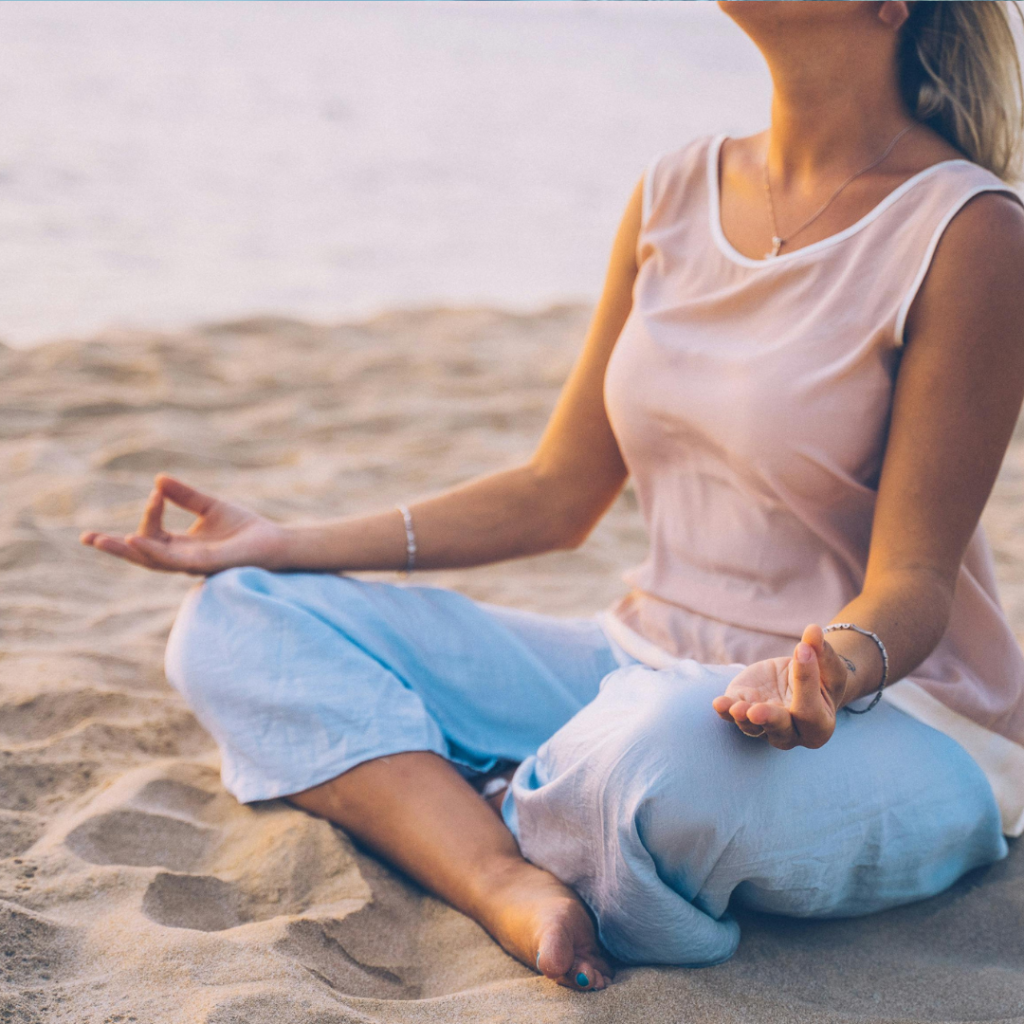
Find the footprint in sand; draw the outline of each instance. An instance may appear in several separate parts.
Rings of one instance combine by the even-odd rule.
[[[370,895],[345,838],[325,822],[271,801],[257,807],[240,805],[225,792],[214,790],[217,775],[205,766],[178,763],[161,769],[148,768],[131,774],[98,797],[90,810],[67,825],[68,831],[55,840],[84,861],[101,866],[164,869],[149,875],[140,908],[152,922],[166,927],[211,932],[304,912],[309,907],[329,908],[340,916],[363,908]]]
[[[147,783],[132,799],[132,805],[156,812],[164,812],[197,818],[201,818],[216,798],[216,794],[189,784],[170,778],[157,778]]]
[[[129,809],[123,809],[89,818],[67,835],[64,844],[83,860],[93,864],[135,866],[159,866],[175,871],[189,871],[201,862],[217,838],[215,830],[181,819]]]
[[[299,920],[289,923],[286,937],[275,944],[275,950],[292,958],[322,982],[338,992],[367,998],[416,999],[420,994],[420,986],[408,983],[396,973],[386,968],[363,963],[347,951],[336,936],[331,934],[335,921]]]
[[[245,897],[236,886],[212,876],[161,873],[150,883],[143,900],[143,912],[156,923],[175,928],[185,928],[208,932],[225,930],[247,923],[254,919]]]
[[[205,864],[221,837],[220,830],[199,820],[216,798],[215,794],[174,779],[160,778],[149,781],[130,797],[126,805],[87,818],[65,836],[63,844],[83,860],[93,864],[142,867],[163,867],[170,871],[158,873],[148,887],[143,900],[143,911],[152,921],[171,927],[217,932],[252,920],[245,899],[236,886],[212,876],[187,873]]]
[[[82,859],[92,864],[166,868],[178,872],[188,872],[201,865],[218,843],[221,834],[217,828],[203,820],[216,798],[214,793],[174,778],[157,777],[128,788],[125,799],[118,800],[113,807],[85,818],[64,837],[64,845]]]

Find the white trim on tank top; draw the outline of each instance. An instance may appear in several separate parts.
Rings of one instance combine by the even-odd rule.
[[[644,173],[642,192],[641,221],[641,231],[646,227],[653,203],[655,171],[657,165],[664,154],[660,154],[651,160]]]
[[[755,268],[776,266],[816,252],[849,238],[872,222],[901,197],[918,183],[936,172],[939,168],[953,164],[965,164],[977,166],[965,158],[956,158],[940,161],[927,167],[913,175],[888,194],[865,215],[844,230],[803,247],[774,257],[758,259],[745,256],[733,247],[722,230],[721,221],[719,181],[719,154],[727,135],[721,134],[713,139],[709,146],[706,164],[706,173],[709,196],[708,209],[711,232],[717,246],[724,256],[743,266]]]
[[[957,198],[952,208],[948,210],[934,231],[918,271],[908,292],[898,310],[894,328],[894,338],[897,346],[903,346],[906,322],[912,305],[929,271],[934,254],[943,235],[952,220],[970,200],[985,192],[993,192],[1010,195],[1020,201],[1020,197],[1009,185],[992,183],[976,186]]]

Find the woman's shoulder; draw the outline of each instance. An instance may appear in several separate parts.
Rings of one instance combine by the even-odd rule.
[[[969,202],[975,207],[1005,208],[1006,204],[1021,203],[1016,190],[991,170],[972,160],[925,126],[913,133],[904,156],[906,162],[903,185],[895,191],[908,200],[900,204],[906,214],[915,205],[922,210],[924,222],[934,218],[942,228],[961,213]],[[970,202],[976,197],[981,197],[980,203]]]
[[[653,210],[667,198],[673,197],[677,199],[690,194],[694,186],[704,182],[710,153],[718,144],[720,136],[705,135],[697,137],[678,147],[660,152],[648,163],[643,176],[642,224],[647,225]]]
[[[958,262],[977,264],[978,257],[1002,251],[1014,251],[1024,238],[1024,202],[1018,189],[988,169],[962,156],[956,155],[924,168],[904,184],[903,189],[916,198],[917,204],[930,212],[927,226],[932,233],[929,251],[933,253],[942,241],[943,256]]]
[[[1018,192],[991,172],[977,165],[964,161],[967,166],[956,169],[962,179],[945,218],[936,231],[936,242],[942,241],[936,258],[966,274],[983,273],[990,259],[1012,260],[1020,273],[1024,275],[1024,204]]]
[[[913,321],[912,306],[920,317],[922,307],[932,307],[935,320],[976,324],[1003,315],[1006,323],[1019,321],[1021,310],[1019,282],[1024,276],[1024,205],[1017,191],[990,171],[965,159],[942,167],[933,177],[938,201],[930,237],[917,276],[902,306],[896,337],[902,341],[904,330]]]
[[[979,192],[983,191],[1006,194],[1008,196],[1018,196],[1018,189],[987,168],[959,154],[954,154],[949,157],[923,167],[914,177],[930,177],[938,185],[946,184],[955,190],[959,187],[967,187]]]

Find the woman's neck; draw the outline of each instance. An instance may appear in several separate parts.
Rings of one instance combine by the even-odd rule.
[[[768,141],[768,160],[772,180],[782,190],[807,180],[849,173],[875,158],[901,129],[912,123],[894,79],[892,53],[877,49],[837,54],[834,49],[816,60],[789,61],[776,56],[769,60],[774,85]]]
[[[844,230],[869,211],[902,182],[929,165],[958,155],[944,139],[912,119],[900,91],[897,57],[907,10],[903,2],[806,4],[719,0],[721,6],[746,32],[764,56],[773,80],[772,119],[768,133],[732,142],[722,150],[720,165],[720,214],[723,232],[736,250],[755,260],[768,251],[787,253]],[[909,126],[913,127],[887,155],[889,144]],[[885,154],[884,164],[871,165]]]

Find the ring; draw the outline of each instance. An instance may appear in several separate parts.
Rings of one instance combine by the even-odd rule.
[[[766,730],[763,726],[758,733],[753,733],[745,732],[744,734],[752,738],[759,738],[766,734]]]

